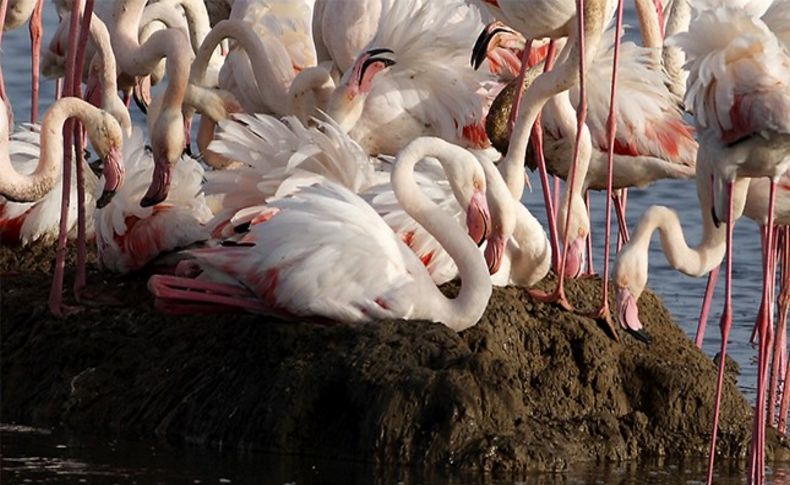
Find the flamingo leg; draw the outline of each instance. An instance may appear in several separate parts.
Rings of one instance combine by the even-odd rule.
[[[610,98],[610,107],[607,122],[608,154],[607,189],[605,216],[604,255],[602,285],[602,295],[601,304],[595,315],[601,321],[606,324],[613,334],[617,335],[616,329],[609,306],[609,271],[611,224],[611,206],[613,194],[613,168],[616,122],[615,101],[620,48],[620,34],[622,30],[623,14],[623,0],[618,0],[617,19],[616,23],[612,80]],[[622,234],[622,229],[618,232]]]
[[[712,485],[719,417],[720,413],[721,395],[723,385],[727,343],[732,324],[732,244],[734,223],[733,218],[733,193],[734,183],[729,181],[727,185],[728,197],[728,207],[726,249],[725,284],[725,302],[720,324],[721,336],[721,348],[719,356],[719,360],[716,395],[715,394],[714,417],[709,454],[709,458],[707,478],[707,484]]]
[[[698,321],[698,326],[695,338],[695,344],[698,349],[702,349],[703,340],[709,314],[711,304],[720,270],[720,266],[718,266],[709,273],[708,280]]]
[[[778,425],[783,432],[781,406],[787,387],[786,379],[782,381],[783,390],[780,397],[779,377],[785,375],[787,367],[787,357],[786,353],[787,339],[787,326],[788,310],[790,306],[790,235],[788,226],[782,226],[779,230],[778,256],[781,263],[781,289],[778,299],[778,308],[776,337],[772,367],[772,382],[769,394],[772,404],[769,409],[773,412],[776,404],[780,404],[779,421]]]
[[[52,285],[50,291],[49,306],[51,313],[57,316],[62,316],[75,310],[64,306],[62,293],[65,271],[65,258],[67,247],[67,221],[70,198],[71,170],[74,124],[70,118],[64,125],[64,163],[62,177],[63,188],[61,204],[61,215],[56,250],[56,258]],[[64,96],[71,96],[74,90],[73,86],[74,72],[77,54],[78,21],[81,4],[81,0],[73,1],[69,29],[69,42],[67,52],[64,92]]]
[[[585,46],[585,37],[589,35],[598,35],[598,32],[589,31],[585,30],[585,13],[584,0],[577,0],[576,4],[577,10],[577,38],[579,57],[579,67],[578,71],[580,92],[580,102],[577,112],[577,128],[574,153],[567,188],[568,202],[573,198],[578,165],[580,155],[582,138],[587,114]],[[566,214],[562,255],[559,268],[557,285],[552,293],[547,293],[535,290],[530,291],[531,296],[539,301],[556,303],[568,311],[572,311],[573,307],[569,303],[565,294],[565,274],[569,244],[569,234],[571,211],[569,206]],[[568,39],[571,46],[574,39]],[[513,144],[511,139],[511,148]]]
[[[76,275],[73,290],[74,295],[77,301],[81,301],[81,293],[86,285],[86,269],[87,252],[85,206],[85,181],[83,157],[85,143],[82,123],[76,122],[74,126],[74,152],[77,158],[76,164],[78,224]],[[87,44],[94,4],[94,0],[86,0],[79,37],[78,48],[72,82],[73,94],[77,97],[82,98],[81,82]]]
[[[55,99],[57,100],[61,98],[62,97],[63,89],[63,80],[62,78],[58,78],[55,83]]]
[[[774,269],[774,235],[775,229],[773,224],[776,193],[776,183],[772,178],[770,190],[768,214],[768,222],[764,229],[765,233],[764,243],[766,256],[763,262],[763,295],[756,325],[758,329],[759,341],[758,368],[757,399],[755,413],[754,429],[750,453],[751,483],[762,485],[764,478],[765,455],[764,457],[766,414],[766,389],[769,352],[772,341],[771,310],[773,302],[771,292],[772,282],[775,278]]]
[[[518,112],[520,107],[524,89],[524,82],[525,74],[529,66],[529,56],[533,40],[529,38],[526,42],[522,55],[521,64],[518,77],[517,76],[516,93],[515,91],[513,102],[508,121],[508,129],[511,134],[514,128]]]
[[[31,123],[38,123],[40,84],[40,71],[39,73],[42,30],[42,22],[43,0],[36,0],[36,4],[29,21],[29,30],[31,42],[31,59],[32,81],[31,104],[31,113],[30,117]]]
[[[591,277],[595,275],[595,273],[593,260],[592,227],[586,239],[587,266],[587,276]],[[588,190],[585,195],[585,199],[587,212],[588,221],[591,217],[591,205],[590,194]]]
[[[7,96],[2,70],[0,65],[0,101],[2,101],[5,108],[7,110],[9,122],[9,126],[13,126],[13,111]],[[8,0],[0,0],[0,46],[2,42],[2,35],[8,3]]]
[[[548,174],[543,149],[543,132],[539,115],[533,127],[532,138],[534,144],[537,157],[538,172],[543,191],[549,229],[550,241],[552,249],[552,268],[557,272],[559,267],[559,247],[555,208],[557,203],[552,203],[552,194],[548,179]],[[554,40],[551,40],[548,47],[544,68],[544,72],[550,71],[556,56],[556,45]],[[515,112],[511,109],[511,114]]]

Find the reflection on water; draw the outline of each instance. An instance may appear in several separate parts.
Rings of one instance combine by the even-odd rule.
[[[363,465],[256,455],[219,455],[196,450],[173,450],[142,444],[58,436],[45,431],[2,427],[2,483],[301,483],[395,483],[402,480],[409,483],[432,482],[465,483],[481,481],[480,477],[445,477],[429,476],[406,470],[382,475]],[[734,319],[729,352],[740,364],[742,372],[739,385],[753,401],[756,369],[753,359],[756,352],[748,340],[759,303],[760,287],[760,256],[758,231],[753,223],[745,221],[736,226],[737,255],[734,263],[735,287]],[[705,463],[696,461],[682,464],[646,463],[611,466],[591,466],[563,474],[535,475],[524,478],[527,483],[652,483],[656,484],[703,483]],[[650,285],[664,300],[681,326],[693,337],[705,280],[682,276],[667,265],[658,243],[655,239],[650,252]],[[700,239],[700,217],[693,183],[668,180],[645,190],[633,190],[629,198],[628,224],[633,228],[646,207],[652,204],[665,204],[677,210],[686,231],[686,240],[695,245]],[[3,35],[2,69],[18,123],[28,119],[30,102],[29,43],[26,27]],[[723,282],[720,283],[712,310],[704,350],[711,355],[717,352],[720,345],[717,317],[722,304]],[[593,197],[592,222],[596,261],[599,271],[603,240],[603,197],[597,193]],[[524,196],[525,203],[542,222],[546,220],[539,183],[533,183],[537,190]],[[743,464],[722,465],[719,483],[742,483]],[[46,2],[44,40],[48,42],[57,20],[52,3]],[[42,85],[42,111],[53,101],[54,83],[49,80]],[[790,483],[790,467],[769,471],[773,483]],[[636,25],[632,4],[627,2],[626,24]],[[135,123],[143,123],[139,113],[134,109]]]
[[[484,483],[493,485],[516,484],[634,484],[675,485],[704,483],[707,463],[701,459],[666,462],[660,460],[601,465],[583,465],[561,473],[532,474],[514,477],[498,477],[419,471],[406,468],[382,470],[367,464],[331,461],[311,458],[252,453],[239,454],[210,452],[202,449],[175,449],[136,442],[60,435],[51,431],[0,424],[2,460],[0,464],[0,481],[4,484],[29,483],[75,484],[79,483],[122,484],[186,483],[193,484],[238,484],[251,483],[271,485],[323,483],[352,484],[444,483],[451,484]],[[726,485],[741,484],[745,469],[744,461],[719,464],[715,483]],[[769,482],[777,485],[790,484],[790,463],[776,468],[769,467],[767,471]]]

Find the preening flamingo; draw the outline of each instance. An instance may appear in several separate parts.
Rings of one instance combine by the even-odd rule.
[[[491,79],[488,74],[475,72],[468,65],[468,54],[472,46],[467,33],[482,28],[480,11],[460,0],[440,3],[424,0],[387,0],[382,3],[382,12],[375,36],[341,80],[325,111],[371,154],[393,154],[417,136],[432,135],[465,146],[480,148],[487,146],[483,126],[483,115],[486,102],[485,83]],[[364,76],[376,67],[374,59],[396,61],[393,65],[370,81],[369,93],[366,97],[358,96],[368,82]],[[382,49],[387,49],[392,53],[387,56]]]
[[[727,340],[732,323],[731,294],[732,226],[742,211],[749,182],[745,177],[769,177],[771,181],[765,244],[768,249],[773,247],[774,228],[773,219],[777,180],[790,168],[790,46],[786,43],[790,38],[790,29],[782,19],[790,18],[790,1],[744,1],[737,5],[694,4],[698,11],[688,32],[677,35],[676,41],[689,58],[687,105],[693,109],[702,138],[714,178],[714,216],[727,223],[727,254],[725,306],[722,316],[722,349],[707,482],[712,483],[713,466],[724,362]],[[750,481],[762,484],[764,471],[764,445],[768,351],[772,340],[770,320],[772,277],[772,259],[770,251],[764,262],[763,298],[757,320],[759,343],[757,401],[753,438],[750,455]]]
[[[207,174],[206,194],[222,197],[221,208],[211,224],[214,236],[230,237],[243,232],[242,228],[258,217],[266,201],[273,197],[282,197],[306,183],[312,183],[317,176],[340,184],[363,198],[420,258],[437,284],[443,283],[457,276],[458,272],[450,257],[428,232],[406,213],[398,202],[390,183],[391,163],[369,157],[355,141],[330,119],[320,121],[314,126],[305,126],[295,117],[286,117],[282,121],[266,115],[239,115],[234,119],[221,122],[217,137],[209,146],[210,150],[225,158],[237,160],[242,166]],[[466,216],[463,204],[459,205],[452,194],[462,192],[463,179],[454,178],[458,172],[448,179],[438,163],[427,161],[421,163],[415,177],[422,192],[462,224]],[[509,195],[500,175],[492,179],[486,169],[488,184],[487,196],[493,215],[494,231],[503,245],[513,230],[514,215],[508,212]],[[500,250],[487,255],[493,268],[502,254]],[[475,241],[482,235],[474,234]]]
[[[323,317],[335,321],[368,321],[385,318],[427,319],[443,323],[457,332],[477,324],[484,311],[491,293],[491,284],[486,265],[475,244],[457,223],[420,192],[413,175],[414,166],[425,156],[437,157],[447,172],[461,171],[465,180],[463,200],[471,201],[466,208],[470,227],[491,227],[485,196],[486,182],[482,169],[469,152],[436,138],[421,138],[412,142],[399,155],[392,176],[395,193],[404,209],[438,239],[459,266],[462,284],[458,298],[448,299],[437,288],[421,261],[364,201],[340,185],[328,181],[304,188],[290,196],[270,203],[268,220],[254,225],[239,245],[190,251],[195,258],[191,273],[203,272],[195,279],[156,275],[149,280],[149,289],[156,295],[158,308],[180,312],[205,308],[210,305],[293,315]],[[234,284],[212,283],[217,276]],[[313,237],[303,238],[307,230]]]
[[[173,182],[166,200],[150,207],[141,207],[138,202],[145,189],[154,169],[154,162],[149,148],[145,146],[141,130],[137,127],[130,137],[125,139],[123,157],[126,169],[126,181],[109,203],[95,212],[95,227],[99,261],[103,268],[123,273],[139,269],[161,254],[188,246],[209,239],[209,232],[205,225],[213,216],[202,192],[204,170],[196,160],[184,155],[173,170]]]

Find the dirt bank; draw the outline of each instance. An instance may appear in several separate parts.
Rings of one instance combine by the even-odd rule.
[[[121,307],[87,307],[80,313],[58,321],[45,313],[49,275],[13,265],[29,260],[0,252],[2,271],[19,273],[2,278],[2,420],[39,426],[53,425],[170,441],[320,455],[324,457],[504,471],[563,468],[571,462],[606,459],[619,460],[642,456],[704,454],[711,425],[715,365],[687,339],[658,299],[648,291],[640,301],[640,312],[654,342],[648,346],[622,333],[620,345],[609,339],[593,320],[535,302],[517,287],[496,290],[482,322],[459,335],[436,323],[394,322],[356,326],[284,322],[251,316],[166,317],[153,312],[143,277],[113,278],[92,273],[89,279],[121,301]],[[729,375],[723,401],[720,453],[741,457],[747,452],[751,419],[750,408]],[[582,311],[592,310],[598,289],[597,280],[571,282],[569,300]],[[769,433],[769,456],[785,448]]]

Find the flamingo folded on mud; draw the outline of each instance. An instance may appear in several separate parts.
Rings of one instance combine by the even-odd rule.
[[[211,151],[225,158],[237,160],[240,166],[207,174],[206,194],[222,197],[221,208],[210,225],[214,237],[230,237],[242,233],[263,209],[263,205],[273,197],[282,197],[306,183],[312,183],[317,177],[330,180],[361,196],[420,258],[438,285],[457,277],[458,271],[452,260],[430,234],[407,214],[398,202],[390,182],[391,165],[388,161],[372,158],[331,119],[319,121],[313,126],[304,126],[296,117],[286,117],[282,121],[270,116],[238,114],[231,120],[221,122],[217,137],[209,146]],[[516,216],[510,208],[511,201],[504,183],[491,162],[486,170],[488,202],[492,212],[494,242],[485,254],[492,268],[497,267],[495,259],[503,257],[505,243],[512,232]],[[455,171],[449,179],[436,161],[424,161],[414,175],[422,191],[435,203],[462,224],[467,215],[452,195],[460,192],[464,179],[458,179]],[[523,251],[528,252],[527,244],[521,241],[524,245]]]
[[[708,475],[708,483],[712,483],[712,477],[726,346],[732,322],[732,227],[742,212],[751,177],[769,177],[770,181],[768,216],[765,232],[765,247],[772,248],[774,235],[774,212],[777,180],[790,168],[790,45],[790,28],[785,20],[790,18],[790,3],[786,0],[770,1],[745,1],[737,6],[694,5],[699,9],[688,33],[679,34],[676,41],[689,58],[689,76],[686,103],[693,109],[701,134],[700,159],[710,163],[714,181],[714,217],[727,223],[727,255],[725,305],[721,320],[722,344]],[[763,297],[756,324],[759,338],[757,399],[752,445],[750,451],[750,481],[762,484],[764,477],[764,446],[768,356],[772,340],[770,318],[773,271],[773,255],[769,250],[763,264]]]
[[[414,166],[425,156],[436,156],[447,172],[457,171],[464,174],[464,193],[459,198],[466,206],[467,219],[471,233],[482,234],[491,224],[485,197],[486,181],[482,170],[471,153],[437,138],[421,138],[410,143],[399,155],[392,173],[392,182],[401,205],[441,243],[460,268],[462,284],[458,297],[450,300],[440,292],[420,260],[384,222],[366,202],[340,185],[327,181],[303,188],[290,196],[268,203],[268,216],[252,226],[249,233],[235,246],[189,251],[195,261],[180,269],[194,278],[155,275],[148,281],[158,308],[181,313],[211,309],[244,309],[254,312],[284,314],[297,317],[319,317],[342,322],[369,321],[390,318],[423,319],[440,322],[458,332],[476,324],[483,314],[491,294],[491,284],[486,265],[475,244],[458,224],[420,191],[413,174]],[[217,277],[234,283],[214,283]],[[344,228],[341,235],[337,231],[338,224]],[[303,238],[307,230],[313,237]]]
[[[95,211],[95,229],[99,263],[103,268],[122,273],[138,270],[163,253],[186,247],[208,240],[210,235],[206,225],[213,216],[202,191],[204,170],[197,161],[184,154],[173,170],[173,183],[166,199],[152,207],[141,207],[138,202],[145,189],[154,169],[154,162],[149,148],[145,146],[141,129],[135,128],[131,136],[124,139],[123,158],[126,169],[126,180],[109,203]]]

